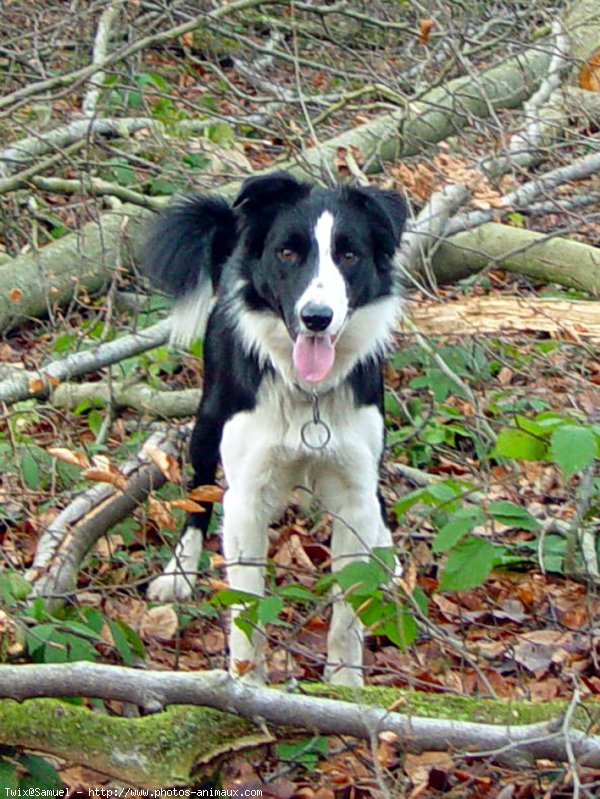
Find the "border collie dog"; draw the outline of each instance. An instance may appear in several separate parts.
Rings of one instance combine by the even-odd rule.
[[[382,361],[399,309],[393,262],[405,221],[406,209],[400,194],[372,187],[324,189],[301,182],[283,171],[247,179],[232,204],[219,197],[194,194],[176,200],[155,220],[142,258],[154,284],[175,296],[172,341],[183,346],[201,335],[208,315],[204,343],[204,388],[191,441],[190,456],[194,471],[193,487],[213,483],[218,462],[222,461],[227,487],[224,497],[223,544],[230,587],[263,596],[269,525],[280,516],[294,488],[305,487],[333,517],[332,570],[338,570],[351,561],[364,560],[374,547],[392,547],[378,489],[378,472],[384,444]],[[335,684],[362,685],[362,624],[335,588],[325,678]],[[148,597],[161,601],[190,598],[210,514],[191,513],[170,564],[149,586]],[[229,643],[231,673],[251,682],[265,680],[264,636],[258,628],[250,639],[232,622]]]

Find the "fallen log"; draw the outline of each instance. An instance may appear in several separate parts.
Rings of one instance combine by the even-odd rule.
[[[80,231],[69,235],[37,251],[14,258],[0,267],[0,332],[4,332],[32,319],[52,315],[53,311],[70,303],[76,295],[97,294],[122,273],[127,271],[133,262],[131,242],[139,235],[138,226],[149,217],[149,212],[137,206],[123,205],[121,209],[101,214],[97,220],[87,223]]]
[[[487,267],[497,268],[521,274],[541,283],[553,283],[587,292],[594,296],[600,296],[600,249],[575,241],[496,223],[487,223],[473,230],[462,232],[440,242],[432,256],[432,266],[438,280],[442,283],[454,282],[474,274]]]
[[[461,301],[411,303],[406,311],[421,333],[428,335],[455,336],[490,334],[503,335],[527,331],[544,332],[559,337],[566,337],[576,340],[582,338],[600,338],[600,302],[511,297],[475,297]]]
[[[364,172],[375,172],[381,170],[381,162],[415,154],[427,145],[444,139],[462,129],[474,119],[488,116],[495,109],[517,107],[537,88],[551,56],[541,49],[525,52],[473,78],[469,76],[458,78],[427,93],[418,101],[352,129],[337,137],[303,152],[291,160],[277,165],[300,177],[322,177],[330,172],[340,150],[358,148],[362,156]],[[127,270],[143,233],[143,226],[151,212],[128,202],[120,210],[102,213],[97,221],[85,225],[79,233],[73,233],[33,254],[16,257],[0,271],[0,333],[28,319],[44,316],[55,307],[65,306],[79,290],[97,294],[113,278],[118,264]],[[232,198],[239,189],[240,181],[234,181],[220,187],[219,194]]]

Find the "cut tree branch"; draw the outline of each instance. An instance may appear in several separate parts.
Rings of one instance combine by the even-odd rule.
[[[412,304],[407,311],[420,332],[426,335],[458,336],[494,333],[504,335],[529,331],[541,331],[575,340],[582,338],[600,338],[600,302],[594,302],[512,297],[481,297],[475,296],[463,301],[449,301],[439,302],[433,307],[432,303]]]
[[[550,171],[533,180],[526,182],[513,191],[502,196],[498,203],[510,210],[526,210],[535,200],[547,194],[550,198],[553,189],[566,183],[589,178],[596,174],[600,171],[600,153],[596,152],[576,160],[566,165]],[[473,211],[450,219],[443,232],[446,237],[458,232],[476,227],[492,220],[499,211],[496,209]]]
[[[132,261],[131,252],[149,215],[147,210],[128,204],[118,210],[103,213],[98,220],[86,224],[78,231],[34,252],[15,258],[0,271],[0,332],[4,332],[22,323],[51,314],[53,309],[68,304],[79,293],[95,294],[110,284],[119,268],[126,269]]]
[[[136,40],[115,51],[104,58],[74,71],[53,76],[44,80],[31,83],[15,91],[0,98],[0,110],[22,101],[30,97],[42,94],[58,87],[67,86],[71,89],[77,85],[110,65],[126,59],[148,47],[177,38],[202,26],[209,20],[221,19],[238,11],[259,6],[264,6],[281,2],[281,0],[232,0],[232,2],[220,6],[205,15],[198,15],[189,21],[164,31],[158,31],[145,37]]]
[[[93,49],[92,65],[104,63],[107,55],[111,29],[114,21],[123,5],[123,0],[113,0],[100,16]],[[82,103],[82,110],[85,116],[90,118],[95,115],[100,94],[105,78],[105,71],[100,68],[95,74],[92,83],[85,96]]]

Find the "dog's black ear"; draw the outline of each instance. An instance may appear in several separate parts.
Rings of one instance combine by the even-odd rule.
[[[150,222],[147,239],[140,252],[140,262],[142,270],[155,285],[178,298],[185,296],[210,280],[213,290],[216,291],[223,265],[234,249],[237,237],[235,215],[227,201],[222,198],[194,194],[178,198]]]
[[[310,192],[310,186],[298,180],[284,171],[277,171],[272,173],[249,178],[245,180],[238,195],[234,201],[233,207],[243,214],[249,216],[259,213],[262,215],[268,207],[289,205],[295,203]]]
[[[400,193],[394,190],[385,190],[370,186],[350,189],[350,197],[367,211],[377,229],[377,237],[384,236],[384,241],[380,238],[379,243],[384,245],[384,249],[391,254],[398,247],[405,224],[407,215],[406,203]]]

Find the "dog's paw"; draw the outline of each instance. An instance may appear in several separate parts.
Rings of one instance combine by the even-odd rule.
[[[195,580],[194,576],[190,574],[174,573],[165,573],[152,580],[148,586],[146,594],[149,600],[160,602],[187,601],[192,597]]]

